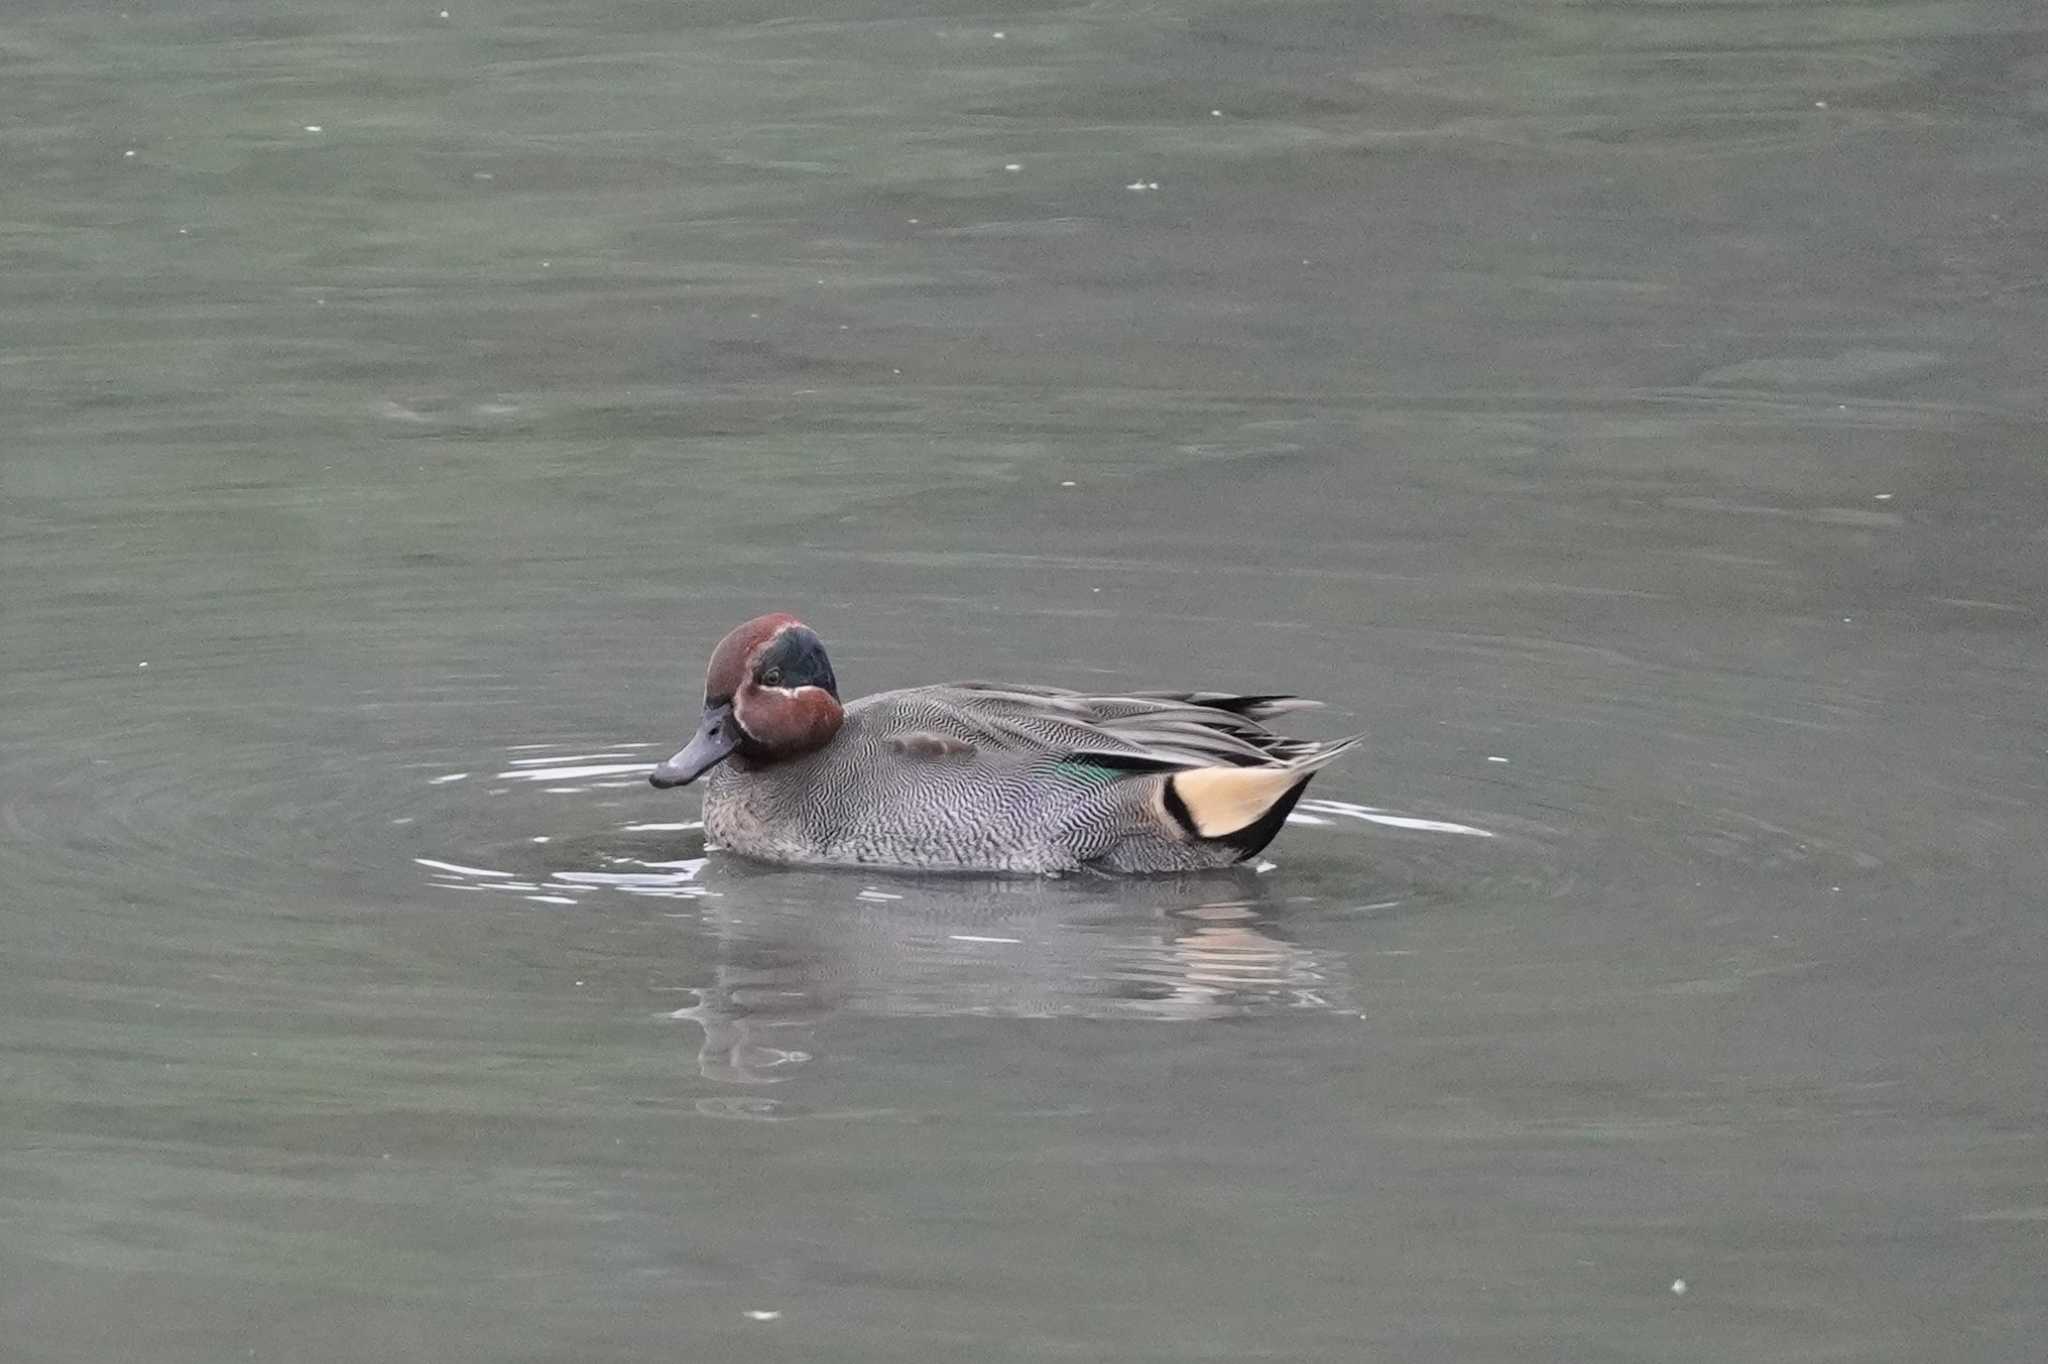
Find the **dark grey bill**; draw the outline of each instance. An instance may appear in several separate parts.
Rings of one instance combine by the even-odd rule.
[[[688,784],[726,758],[738,744],[742,735],[728,703],[706,708],[696,734],[682,750],[653,769],[648,777],[654,787],[665,789]]]

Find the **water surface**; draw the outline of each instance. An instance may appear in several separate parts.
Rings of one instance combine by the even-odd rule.
[[[0,790],[0,1334],[24,1360],[346,1360],[2033,1359],[2048,1268],[2043,1026],[2048,540],[2041,137],[2048,22],[2032,4],[840,6],[818,19],[739,2],[250,7],[184,0],[127,11],[17,5],[0,29],[0,409],[5,415]],[[780,607],[820,629],[848,693],[971,675],[1077,685],[1291,688],[1331,703],[1304,727],[1369,735],[1253,870],[1184,882],[946,880],[760,869],[705,851],[694,792],[652,792],[638,773],[689,733],[705,653],[739,619]]]

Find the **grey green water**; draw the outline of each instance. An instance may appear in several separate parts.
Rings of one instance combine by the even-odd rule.
[[[767,4],[475,0],[9,6],[0,29],[0,1355],[11,1360],[2036,1360],[2048,1277],[2048,710],[2048,13],[2035,3],[1530,3]],[[1369,734],[1252,873],[1186,883],[937,881],[763,870],[705,852],[693,792],[652,792],[638,771],[688,735],[705,653],[740,618],[781,607],[820,630],[848,693],[970,675],[1095,686],[1288,687],[1329,701],[1313,732]]]

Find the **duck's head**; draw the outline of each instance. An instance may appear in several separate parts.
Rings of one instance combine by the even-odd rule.
[[[779,613],[757,617],[731,631],[715,648],[707,670],[703,716],[695,735],[681,751],[655,767],[648,780],[659,789],[687,784],[729,757],[749,766],[767,765],[817,750],[834,738],[844,718],[832,670],[820,637],[793,616]]]

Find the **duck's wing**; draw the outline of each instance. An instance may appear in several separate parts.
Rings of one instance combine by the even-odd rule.
[[[1094,695],[1061,689],[966,681],[907,693],[948,712],[954,722],[938,732],[960,732],[978,745],[1037,751],[1056,760],[1086,762],[1116,770],[1155,771],[1202,767],[1282,767],[1316,756],[1328,745],[1278,734],[1260,722],[1264,718],[1313,705],[1293,697],[1203,692]]]
[[[1285,714],[1320,708],[1323,703],[1290,694],[1245,695],[1210,691],[1139,691],[1122,698],[1099,698],[1105,700],[1127,699],[1182,703],[1231,713],[1260,722]]]
[[[985,696],[1005,696],[1044,704],[1077,703],[1081,709],[1097,714],[1149,710],[1163,704],[1190,706],[1229,713],[1258,722],[1284,714],[1319,708],[1322,703],[1290,694],[1263,694],[1251,695],[1214,691],[1145,690],[1113,694],[1087,693],[1072,689],[976,680],[954,683],[930,690],[966,691]]]
[[[920,762],[949,761],[963,753],[975,761],[1022,764],[1047,783],[1079,794],[1090,844],[1083,859],[1126,871],[1180,870],[1228,864],[1254,855],[1273,837],[1316,771],[1357,745],[1358,736],[1327,742],[1290,737],[1266,728],[1261,719],[1306,705],[1291,697],[1192,692],[1095,695],[1060,689],[968,682],[887,693],[855,702],[863,727],[901,755]]]

